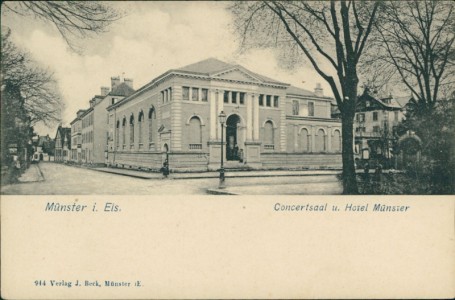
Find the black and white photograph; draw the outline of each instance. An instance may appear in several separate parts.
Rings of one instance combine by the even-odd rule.
[[[397,249],[388,248],[383,238],[371,242],[366,233],[376,234],[379,226],[392,233],[394,223],[402,229],[391,239],[403,241],[430,223],[429,216],[440,221],[430,232],[444,228],[452,241],[437,250],[454,249],[453,234],[446,225],[454,215],[437,215],[435,211],[453,212],[455,188],[455,4],[451,1],[331,1],[4,1],[1,5],[1,178],[2,214],[10,223],[2,224],[2,243],[14,236],[15,212],[24,211],[36,221],[26,221],[49,229],[57,226],[60,234],[53,244],[68,242],[62,228],[69,228],[82,244],[100,253],[111,247],[99,244],[91,230],[104,222],[105,244],[112,245],[116,238],[106,233],[109,226],[119,229],[122,248],[135,244],[140,249],[149,249],[153,239],[139,240],[139,231],[161,236],[154,241],[183,248],[183,255],[151,247],[169,260],[195,256],[192,266],[202,257],[204,241],[212,251],[222,244],[231,258],[238,254],[243,258],[230,270],[244,280],[256,265],[258,274],[266,274],[266,263],[253,263],[241,255],[270,244],[251,237],[233,223],[252,205],[258,210],[239,221],[275,230],[263,236],[273,236],[289,247],[295,229],[304,245],[314,239],[303,234],[317,223],[313,238],[333,228],[366,228],[359,241],[344,246],[326,239],[315,242],[322,247],[345,249],[362,244],[368,249],[386,246],[386,252],[403,254],[418,244],[428,257],[454,262],[424,242],[395,243]],[[117,286],[125,298],[274,298],[415,297],[422,295],[400,292],[350,294],[341,287],[326,295],[320,272],[295,265],[290,285],[303,272],[303,278],[317,278],[317,287],[291,290],[280,285],[274,294],[272,275],[219,293],[200,293],[202,287],[184,280],[192,275],[177,276],[176,290],[194,287],[198,292],[173,293],[164,287],[163,293],[133,294],[127,288],[141,289],[156,265],[133,258],[145,278],[109,280],[105,277],[79,278],[72,275],[36,278],[32,285],[43,290],[56,286],[57,294],[35,294],[44,297],[112,298],[103,288]],[[269,268],[279,276],[300,252],[272,244],[285,257],[282,265]],[[196,276],[210,291],[222,283],[207,265],[203,278]],[[305,262],[321,256],[322,265],[329,267],[333,253],[321,253],[312,245]],[[366,263],[350,269],[347,259],[330,276],[348,268],[353,282]],[[171,237],[175,229],[182,240],[195,235],[193,253]],[[174,216],[175,225],[168,235],[150,227],[168,222]],[[41,243],[32,239],[40,254],[22,254],[17,257],[48,257]],[[444,293],[425,296],[454,296],[454,286],[442,281]],[[239,234],[213,237],[215,228],[225,228]],[[352,241],[355,235],[331,232],[327,236]],[[90,235],[89,243],[75,232],[76,224],[82,224],[82,231]],[[440,200],[441,206],[428,206],[421,199]],[[16,238],[3,252],[19,250]],[[180,232],[190,216],[199,221]],[[40,235],[27,225],[23,236]],[[426,274],[432,269],[419,263],[416,269]],[[220,207],[226,206],[230,219],[224,221]],[[441,278],[455,270],[443,268],[437,273]],[[27,298],[23,295],[10,287],[12,298]],[[384,265],[380,276],[394,272]],[[15,259],[2,256],[13,269]],[[243,249],[244,240],[252,240],[251,248]],[[88,267],[74,272],[81,275],[92,269]],[[250,285],[258,284],[248,293],[241,292]],[[87,287],[104,287],[93,294]],[[411,265],[412,254],[400,268]],[[9,286],[18,287],[19,281],[8,281]],[[265,261],[276,257],[269,253],[264,254]],[[409,287],[422,287],[417,279]],[[362,252],[360,262],[370,259]],[[173,286],[163,278],[163,287]],[[56,274],[54,267],[43,273]],[[227,266],[218,260],[213,266]],[[241,246],[229,249],[232,242]]]

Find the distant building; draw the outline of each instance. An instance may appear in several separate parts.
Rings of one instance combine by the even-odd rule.
[[[371,95],[369,91],[365,90],[363,94],[358,99],[354,123],[355,137],[354,147],[355,158],[362,160],[367,160],[371,159],[379,161],[390,161],[394,155],[393,151],[394,145],[398,138],[396,130],[398,124],[403,120],[405,107],[407,101],[403,98],[396,99],[391,96],[382,98]]]
[[[79,110],[77,113],[77,117],[70,123],[71,125],[71,161],[81,163],[82,161],[82,121],[81,116],[87,111],[85,110]]]
[[[71,128],[63,127],[60,125],[57,129],[55,140],[55,161],[60,162],[66,162],[70,160],[71,140]]]
[[[73,121],[75,125],[80,121],[81,133],[81,158],[78,162],[103,164],[105,163],[108,149],[108,144],[110,139],[108,127],[109,128],[107,107],[116,103],[125,97],[130,95],[134,92],[132,79],[125,78],[122,83],[118,75],[117,77],[111,77],[111,89],[108,87],[101,87],[101,95],[96,95],[89,101],[90,107]],[[73,128],[73,134],[76,134],[77,129]]]

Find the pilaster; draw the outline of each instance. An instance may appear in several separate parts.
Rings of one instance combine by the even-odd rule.
[[[171,138],[172,150],[178,150],[176,151],[182,150],[182,86],[177,86],[179,87],[175,87],[174,98],[176,100],[171,103],[171,112],[172,110],[171,117]]]
[[[280,147],[281,147],[280,151],[286,151],[287,143],[287,131],[286,133],[287,125],[285,111],[286,106],[284,101],[286,97],[281,97],[280,95],[278,99],[278,103],[280,110],[280,126],[279,124],[280,130]],[[298,142],[296,138],[294,142]],[[297,149],[297,148],[298,147],[294,148]]]
[[[246,109],[247,113],[246,120],[247,124],[246,125],[246,140],[248,141],[252,141],[253,133],[253,104],[254,98],[252,94],[251,93],[247,93],[246,96]]]

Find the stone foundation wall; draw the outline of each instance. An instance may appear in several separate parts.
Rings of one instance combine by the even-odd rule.
[[[114,153],[109,153],[109,166],[131,169],[137,169],[157,171],[162,167],[166,154],[159,152],[117,152],[114,157]],[[208,171],[208,153],[169,153],[169,168],[173,171]]]
[[[340,153],[336,154],[323,154],[301,153],[261,153],[262,168],[267,169],[280,169],[284,168],[297,169],[342,169],[342,157]]]
[[[109,159],[108,159],[110,166],[128,168],[139,169],[143,169],[158,170],[162,167],[163,161],[163,154],[160,152],[128,152],[126,153],[118,152],[116,153],[109,153]]]

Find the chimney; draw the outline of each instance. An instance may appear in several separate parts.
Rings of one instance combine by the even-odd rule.
[[[133,79],[129,78],[124,78],[124,83],[128,86],[133,89]]]
[[[120,83],[120,77],[118,76],[114,76],[116,77],[111,77],[111,89],[114,90],[116,86],[117,87]]]
[[[317,97],[321,97],[325,96],[323,94],[323,90],[320,83],[317,83],[315,90],[314,88],[314,93],[315,93]]]
[[[106,96],[109,92],[110,91],[109,87],[101,87],[101,96]]]

